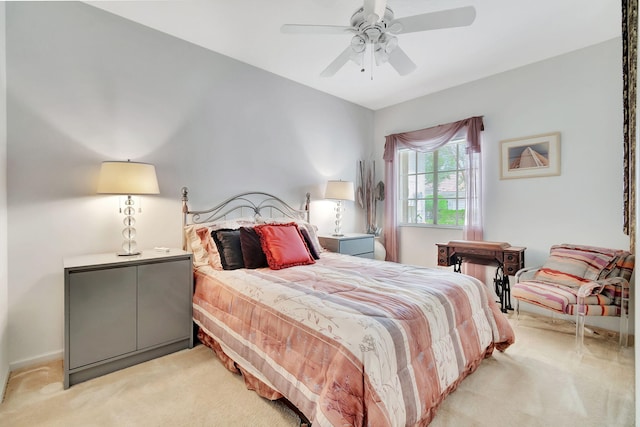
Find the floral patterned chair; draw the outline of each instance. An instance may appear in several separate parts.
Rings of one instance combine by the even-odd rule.
[[[516,312],[519,313],[519,302],[523,301],[563,314],[576,316],[576,343],[579,354],[584,350],[584,316],[620,316],[620,345],[624,347],[628,346],[628,312],[630,280],[634,266],[634,255],[627,251],[582,245],[560,244],[551,247],[549,257],[542,267],[526,268],[516,273],[516,282],[512,288],[512,295],[516,300]]]

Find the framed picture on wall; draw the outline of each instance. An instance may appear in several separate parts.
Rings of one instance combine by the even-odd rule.
[[[551,133],[501,141],[500,154],[501,162],[500,179],[507,179],[537,177],[560,175],[560,132]]]

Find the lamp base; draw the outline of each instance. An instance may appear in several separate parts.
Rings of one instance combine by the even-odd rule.
[[[139,251],[130,253],[124,252],[119,252],[115,254],[118,256],[136,256],[141,254],[141,252]]]
[[[341,226],[342,213],[344,209],[343,210],[342,200],[337,200],[335,210],[336,214],[335,225],[334,233],[331,235],[338,237],[345,235],[342,233]]]
[[[125,226],[122,235],[125,239],[121,247],[123,251],[117,252],[117,256],[133,256],[140,255],[141,251],[137,250],[137,244],[134,239],[136,235],[136,230],[134,226],[136,221],[134,216],[135,214],[134,201],[131,195],[128,195],[125,201],[124,218],[123,222]]]

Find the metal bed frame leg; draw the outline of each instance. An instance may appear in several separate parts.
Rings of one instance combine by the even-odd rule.
[[[312,427],[312,423],[309,420],[295,405],[285,398],[284,397],[280,399],[279,400],[279,401],[289,408],[299,417],[300,421],[300,427]]]

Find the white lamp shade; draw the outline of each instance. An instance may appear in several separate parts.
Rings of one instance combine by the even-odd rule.
[[[98,184],[97,193],[104,194],[134,195],[153,194],[159,194],[159,188],[154,165],[143,163],[126,161],[106,161],[102,163]]]
[[[353,182],[346,181],[342,181],[330,180],[327,184],[325,192],[325,199],[346,200],[355,200],[354,191],[354,186]]]

